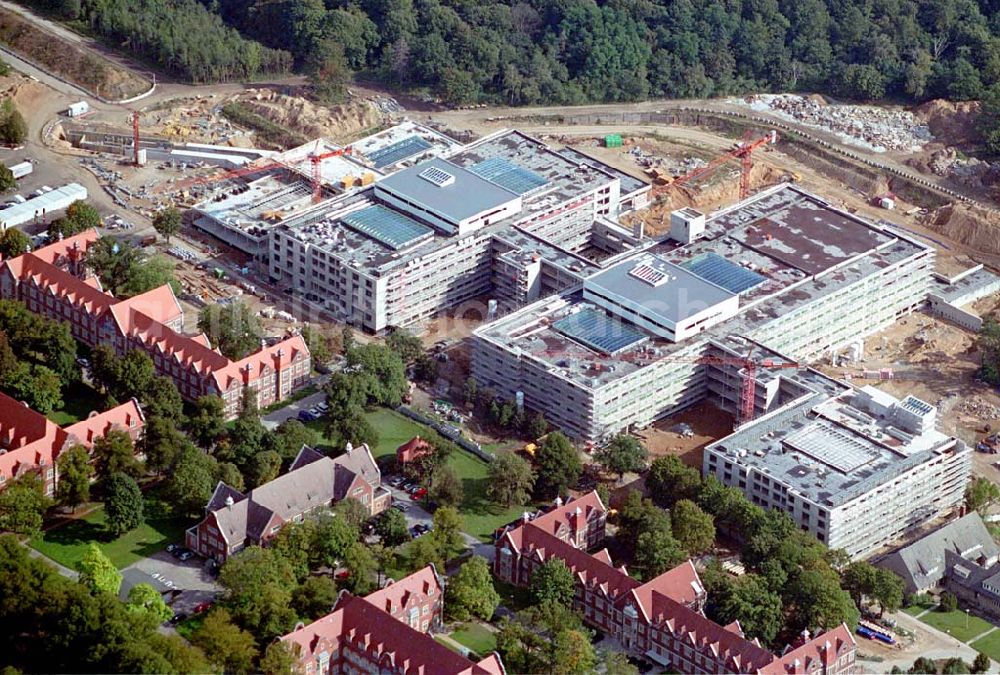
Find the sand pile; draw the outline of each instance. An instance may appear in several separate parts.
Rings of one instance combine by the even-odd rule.
[[[954,240],[984,253],[995,255],[1000,254],[1000,212],[959,203],[946,205],[930,212],[924,220],[923,225]]]
[[[336,140],[345,140],[382,123],[383,115],[372,101],[365,99],[355,99],[343,104],[328,107],[315,104],[304,98],[282,94],[269,90],[256,90],[240,96],[239,101],[253,112],[281,126],[311,138],[323,136]]]
[[[952,145],[972,144],[978,142],[978,133],[976,129],[976,124],[980,109],[980,103],[975,101],[959,102],[954,102],[938,99],[923,104],[915,109],[916,116],[927,125],[933,135]]]

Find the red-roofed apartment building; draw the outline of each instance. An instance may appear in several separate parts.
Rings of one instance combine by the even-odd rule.
[[[381,485],[381,473],[367,445],[354,447],[349,444],[345,452],[333,459],[304,445],[288,472],[244,494],[222,482],[218,484],[205,509],[205,518],[186,532],[186,546],[200,555],[213,559],[220,564],[249,545],[266,545],[288,522],[300,522],[308,515],[347,498],[354,498],[366,508],[371,517],[380,513],[391,506],[391,493]]]
[[[506,532],[498,539],[494,573],[505,582],[526,587],[535,569],[551,558],[562,559],[574,574],[577,584],[574,606],[589,624],[615,637],[629,652],[685,673],[753,673],[838,675],[860,672],[855,664],[856,644],[846,624],[794,646],[779,657],[761,646],[757,640],[746,639],[737,621],[723,628],[701,613],[707,596],[694,565],[689,561],[643,584],[629,576],[623,567],[615,568],[606,548],[592,555],[586,551],[594,545],[598,530],[603,539],[605,509],[594,491]]]
[[[300,335],[285,339],[237,362],[232,361],[212,349],[206,335],[188,336],[179,332],[183,325],[183,312],[170,287],[165,285],[128,299],[120,300],[102,290],[99,280],[89,273],[84,264],[85,252],[98,238],[97,230],[90,230],[0,263],[0,298],[21,300],[32,311],[69,324],[74,337],[89,346],[108,345],[121,355],[132,349],[141,349],[150,355],[158,374],[172,378],[184,399],[194,400],[203,395],[218,395],[223,399],[227,416],[234,417],[238,412],[245,387],[256,392],[259,406],[264,407],[281,400],[308,381],[311,365],[309,350]]]
[[[30,472],[39,473],[43,479],[47,495],[53,495],[58,479],[56,461],[62,452],[76,445],[81,445],[90,450],[96,440],[104,436],[113,428],[127,432],[134,442],[138,439],[144,426],[144,420],[141,410],[134,399],[103,413],[94,412],[86,419],[62,428],[20,402],[0,392],[0,490],[10,481]]]
[[[477,662],[457,654],[435,640],[428,632],[440,627],[443,610],[443,583],[433,566],[429,566],[362,599],[342,591],[331,614],[279,638],[291,647],[296,658],[295,671],[307,675],[332,675],[375,672],[404,675],[506,675],[500,657],[494,653]]]

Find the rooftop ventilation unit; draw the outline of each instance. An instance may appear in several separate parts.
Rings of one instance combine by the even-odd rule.
[[[657,269],[646,263],[641,263],[633,267],[629,272],[630,275],[654,287],[658,287],[671,279],[668,273]]]
[[[428,167],[417,175],[438,187],[445,187],[451,185],[455,182],[455,177],[451,174],[436,167]]]

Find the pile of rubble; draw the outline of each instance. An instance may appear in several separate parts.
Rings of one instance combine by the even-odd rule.
[[[810,127],[833,133],[845,142],[875,152],[916,152],[933,139],[930,129],[913,114],[907,111],[890,109],[874,106],[846,105],[831,105],[819,96],[802,97],[797,95],[784,94],[780,95],[756,95],[741,99],[733,99],[728,102],[748,106],[755,110],[768,113]]]
[[[980,396],[974,396],[960,403],[955,409],[961,414],[968,415],[981,420],[990,420],[1000,418],[1000,407],[993,405]]]

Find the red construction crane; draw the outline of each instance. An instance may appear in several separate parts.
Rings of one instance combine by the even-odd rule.
[[[322,200],[322,182],[321,165],[323,160],[331,157],[345,155],[351,155],[353,151],[351,147],[347,147],[318,154],[312,154],[308,157],[312,165],[312,172],[313,204]]]
[[[706,166],[696,169],[686,174],[676,177],[667,184],[653,187],[653,196],[660,194],[672,185],[682,185],[713,172],[731,159],[739,159],[741,163],[740,188],[740,199],[744,199],[750,195],[750,173],[753,165],[752,156],[753,152],[762,146],[776,143],[777,135],[775,131],[771,131],[761,137],[751,140],[751,132],[748,131],[740,142],[731,150],[711,160]]]
[[[208,184],[233,179],[252,174],[275,169],[293,170],[285,164],[272,161],[264,164],[252,163],[239,168],[211,174],[206,176],[190,178],[171,184],[164,184],[157,189],[161,192],[175,192],[188,189],[196,185]]]
[[[133,160],[136,167],[140,166],[139,154],[140,146],[140,137],[139,128],[140,114],[138,110],[134,110],[132,113],[133,141]]]
[[[737,418],[737,425],[741,425],[754,419],[756,384],[756,372],[757,368],[772,369],[797,369],[803,367],[796,362],[778,361],[769,358],[755,361],[749,354],[744,357],[730,356],[674,357],[668,356],[663,359],[667,361],[727,366],[735,366],[741,368],[740,402]]]

